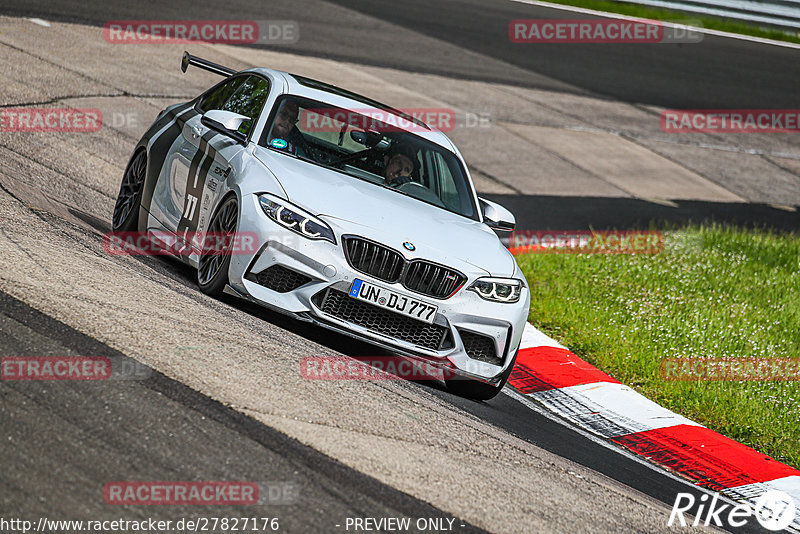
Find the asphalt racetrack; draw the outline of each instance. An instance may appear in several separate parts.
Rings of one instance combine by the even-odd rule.
[[[508,21],[518,18],[575,18],[574,14],[508,1],[373,2],[369,1],[227,2],[174,2],[151,9],[131,2],[28,1],[0,5],[0,107],[95,106],[110,120],[99,133],[0,133],[0,356],[90,355],[129,359],[141,367],[142,379],[98,383],[0,381],[0,518],[92,520],[207,517],[277,517],[283,532],[353,532],[352,518],[411,518],[414,531],[495,532],[663,532],[677,492],[705,493],[677,477],[601,443],[507,391],[486,404],[457,398],[435,383],[308,381],[299,376],[299,360],[305,356],[374,355],[374,348],[233,299],[211,300],[197,290],[194,272],[167,258],[108,256],[102,243],[130,149],[163,106],[194,97],[218,79],[197,69],[181,75],[178,65],[183,49],[237,69],[257,64],[326,79],[397,106],[449,106],[461,117],[487,116],[488,128],[457,127],[450,135],[465,155],[479,193],[502,202],[515,212],[521,228],[634,228],[655,219],[676,223],[709,219],[794,230],[798,228],[800,156],[796,134],[693,134],[675,141],[659,129],[658,114],[662,108],[800,108],[800,50],[712,36],[695,45],[517,45],[507,40]],[[210,45],[112,45],[103,40],[101,27],[107,20],[186,19],[297,20],[302,35],[295,45],[265,47]],[[124,480],[244,480],[293,489],[295,498],[249,506],[140,506],[107,504],[102,491],[106,483]],[[737,531],[762,532],[756,523]]]

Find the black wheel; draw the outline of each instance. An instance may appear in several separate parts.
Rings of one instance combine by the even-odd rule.
[[[508,368],[501,374],[499,382],[495,385],[489,384],[466,378],[454,378],[445,381],[448,391],[459,396],[475,400],[489,400],[495,397],[500,392],[507,382],[515,364],[517,354],[516,351]]]
[[[138,217],[141,200],[141,194],[146,175],[147,157],[146,151],[142,149],[134,154],[129,162],[124,174],[112,217],[112,230],[116,232],[133,231],[138,230]]]
[[[223,248],[214,247],[202,253],[199,260],[198,271],[198,285],[204,293],[215,296],[221,294],[228,281],[228,272],[231,256],[231,246],[233,242],[233,237],[237,229],[238,217],[238,203],[236,195],[231,195],[224,200],[218,208],[208,227],[207,233],[213,237],[212,241],[220,243],[219,237],[225,236]]]

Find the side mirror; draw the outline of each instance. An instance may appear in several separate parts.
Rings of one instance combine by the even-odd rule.
[[[514,229],[516,224],[514,215],[504,207],[497,203],[478,197],[485,224],[493,229],[503,231],[510,231]]]
[[[250,118],[234,112],[219,110],[209,110],[202,116],[201,123],[209,128],[232,138],[241,144],[245,144],[247,137],[238,130],[244,122],[252,120]]]

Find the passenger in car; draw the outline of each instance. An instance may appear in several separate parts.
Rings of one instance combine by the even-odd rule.
[[[384,184],[393,187],[398,187],[413,180],[418,166],[418,160],[415,152],[410,146],[394,143],[384,157]]]

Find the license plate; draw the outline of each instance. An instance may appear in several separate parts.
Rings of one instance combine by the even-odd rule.
[[[349,296],[406,316],[432,324],[434,320],[438,307],[375,285],[356,278],[350,288]]]

